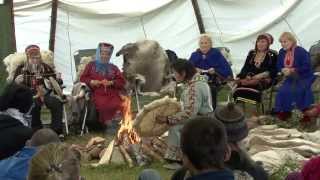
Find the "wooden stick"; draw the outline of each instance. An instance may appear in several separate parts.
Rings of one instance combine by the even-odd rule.
[[[109,144],[104,154],[100,160],[98,164],[100,165],[103,164],[109,164],[111,159],[112,154],[114,146],[114,142],[116,141],[112,140]]]
[[[164,162],[164,159],[162,157],[152,150],[152,148],[151,148],[146,144],[142,144],[141,146],[143,150],[147,155],[151,156],[152,159],[159,160],[160,162]]]
[[[119,145],[120,152],[121,152],[124,157],[124,158],[127,162],[130,168],[133,167],[133,162],[131,158],[123,146],[124,145]]]

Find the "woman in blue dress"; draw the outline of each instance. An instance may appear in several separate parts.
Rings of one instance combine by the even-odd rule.
[[[303,112],[307,110],[314,101],[313,94],[311,88],[312,83],[315,79],[311,66],[309,53],[303,48],[299,46],[297,46],[297,42],[295,38],[292,34],[288,32],[284,32],[280,37],[280,42],[283,48],[279,52],[277,63],[277,70],[283,74],[285,79],[280,87],[276,96],[275,106],[275,110],[279,119],[282,120],[286,120],[290,117],[292,109],[295,107]],[[310,121],[310,117],[304,114],[303,118],[301,120],[302,122],[306,122]]]
[[[206,74],[209,78],[208,84],[209,84],[211,90],[212,102],[213,110],[216,107],[217,91],[222,82],[228,79],[233,78],[233,74],[230,65],[222,54],[219,49],[215,48],[212,47],[212,39],[209,35],[205,34],[202,34],[199,39],[199,49],[192,53],[190,59],[189,59],[192,64],[196,67],[197,71],[201,73],[202,74]]]

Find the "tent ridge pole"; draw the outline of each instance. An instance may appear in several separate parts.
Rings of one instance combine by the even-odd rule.
[[[16,39],[15,30],[14,11],[13,0],[8,0],[10,8],[11,20],[12,36],[11,40],[12,42],[12,47],[15,52],[17,51],[16,44]]]
[[[191,0],[194,11],[196,18],[199,30],[201,34],[205,33],[206,32],[205,29],[202,16],[200,10],[199,5],[197,0]]]
[[[49,50],[52,50],[50,51],[54,52],[55,40],[56,32],[57,16],[58,0],[52,0],[51,18],[50,33],[49,46]]]

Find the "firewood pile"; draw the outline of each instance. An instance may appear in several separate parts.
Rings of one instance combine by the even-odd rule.
[[[101,152],[97,153],[97,152],[90,153],[90,159],[98,158],[99,162],[92,165],[94,166],[104,165],[112,163],[113,164],[126,164],[130,167],[136,166],[142,166],[149,163],[153,161],[158,161],[163,162],[164,158],[165,150],[167,149],[167,145],[165,142],[165,137],[162,136],[158,137],[139,137],[134,128],[133,127],[133,120],[131,110],[131,99],[128,97],[123,97],[123,106],[122,110],[123,118],[120,123],[120,127],[115,137],[109,144],[105,144],[105,141],[99,138],[88,143],[86,151],[91,152],[88,148],[91,144],[95,144],[95,148],[90,148]],[[105,148],[97,148],[102,146]]]

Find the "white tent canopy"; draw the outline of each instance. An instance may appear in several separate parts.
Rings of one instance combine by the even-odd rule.
[[[75,79],[75,70],[73,56],[77,50],[95,48],[99,42],[104,41],[114,44],[116,52],[124,44],[147,38],[156,40],[166,49],[174,50],[181,58],[189,58],[191,52],[197,48],[197,40],[199,32],[191,0],[70,0],[59,0],[55,45],[55,61],[58,71],[62,72],[66,84],[69,88]],[[300,45],[308,49],[313,43],[319,39],[318,27],[320,27],[320,1],[307,0],[198,0],[206,31],[212,35],[214,40],[214,46],[225,46],[231,49],[234,73],[237,73],[242,66],[248,51],[254,47],[255,39],[259,33],[268,32],[276,38],[272,48],[278,50],[280,46],[277,40],[280,34],[285,31],[293,32],[297,36]],[[51,6],[51,0],[15,0],[14,5],[17,46],[18,51],[23,51],[28,44],[38,44],[43,49],[47,49],[49,45]],[[113,57],[112,62],[121,67],[123,59]]]

